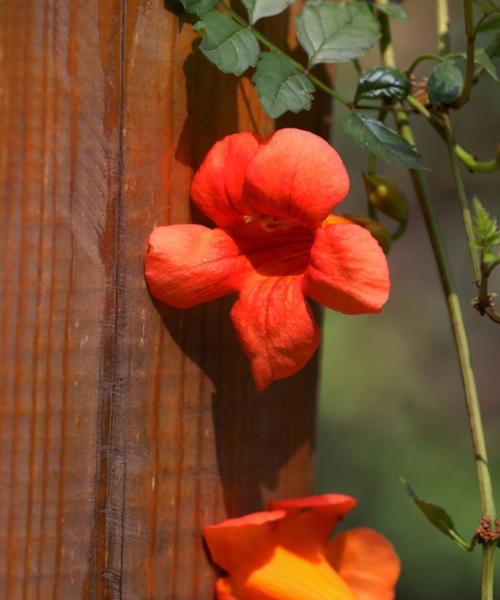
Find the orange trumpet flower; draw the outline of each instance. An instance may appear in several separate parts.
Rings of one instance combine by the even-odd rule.
[[[231,316],[244,351],[250,360],[257,389],[262,390],[275,380],[292,375],[306,364],[318,347],[320,335],[306,296],[334,310],[350,314],[372,313],[380,311],[388,296],[390,284],[386,259],[381,248],[367,230],[341,217],[330,215],[331,209],[343,199],[349,188],[348,174],[338,154],[328,143],[312,133],[296,129],[281,129],[263,142],[251,133],[240,133],[228,136],[213,146],[194,178],[190,194],[198,208],[218,226],[214,230],[194,223],[156,227],[150,237],[145,264],[146,277],[151,293],[165,304],[180,308],[187,308],[235,292],[239,296],[231,311]]]
[[[228,573],[216,583],[216,600],[393,600],[400,571],[400,562],[391,544],[382,536],[369,528],[354,528],[328,540],[336,525],[356,504],[356,499],[338,493],[268,503],[269,510],[223,521],[204,530],[204,535],[214,562]]]

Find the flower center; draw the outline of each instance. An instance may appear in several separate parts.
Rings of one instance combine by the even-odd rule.
[[[247,223],[258,222],[263,229],[268,232],[272,232],[278,230],[285,230],[289,229],[295,225],[292,221],[285,219],[281,219],[277,217],[268,216],[246,215],[244,217],[244,222]]]

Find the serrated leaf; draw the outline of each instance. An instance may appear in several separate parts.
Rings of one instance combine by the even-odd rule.
[[[401,20],[408,20],[409,16],[406,10],[402,7],[398,5],[394,4],[384,4],[386,5],[377,4],[376,7],[377,9],[392,18],[397,18]]]
[[[464,82],[462,72],[456,67],[452,61],[447,60],[438,64],[433,70],[429,78],[427,86],[427,90],[431,103],[438,106],[441,105],[450,104],[459,97],[463,87]]]
[[[486,253],[491,252],[495,246],[500,244],[500,232],[498,229],[497,219],[491,216],[481,203],[476,195],[473,197],[474,219],[474,232],[475,234],[477,247]]]
[[[240,76],[251,66],[256,65],[260,52],[259,44],[255,36],[249,28],[241,26],[229,17],[216,10],[210,10],[202,15],[201,19],[194,26],[195,30],[203,32],[203,39],[200,45],[200,51],[224,73],[231,73]]]
[[[346,134],[353,138],[355,142],[363,148],[372,152],[381,158],[389,162],[411,169],[422,170],[427,168],[422,165],[422,156],[395,131],[379,121],[368,116],[354,111],[350,115],[343,123],[343,127]]]
[[[295,1],[293,0],[241,0],[247,10],[251,24],[255,24],[260,18],[272,16],[280,13],[283,11]]]
[[[410,81],[402,72],[395,68],[378,66],[371,69],[361,75],[356,93],[356,100],[365,99],[372,99],[382,97],[401,100],[407,97],[410,92]]]
[[[468,543],[460,536],[456,530],[455,524],[450,516],[442,507],[420,500],[407,480],[402,477],[399,478],[405,487],[408,494],[426,517],[434,526],[451,539],[457,546],[466,551],[472,550],[472,545]]]
[[[337,63],[346,62],[358,57],[370,49],[380,36],[380,28],[377,20],[367,5],[362,2],[351,2],[347,4],[338,4],[321,0],[310,0],[296,20],[298,38],[301,44],[308,54],[310,66],[320,63]]]
[[[311,81],[288,60],[276,52],[262,52],[252,79],[256,86],[256,91],[261,103],[266,111],[272,118],[276,118],[288,111],[296,113],[301,111],[310,109],[312,100],[312,93],[315,89]]]
[[[195,13],[200,15],[210,9],[217,4],[218,0],[180,0],[185,10],[190,13]]]

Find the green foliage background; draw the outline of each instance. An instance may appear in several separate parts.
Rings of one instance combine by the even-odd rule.
[[[480,573],[480,551],[467,555],[431,526],[413,504],[397,477],[402,474],[412,483],[421,498],[447,508],[464,538],[470,538],[480,517],[478,493],[462,390],[446,310],[427,236],[405,170],[379,161],[379,171],[397,179],[410,200],[411,212],[408,232],[394,245],[389,256],[393,288],[389,303],[379,316],[351,317],[325,311],[317,447],[317,492],[336,491],[356,495],[360,504],[343,526],[367,525],[379,530],[392,540],[404,564],[398,594],[400,600],[473,600],[477,598]],[[452,253],[452,262],[460,288],[479,387],[496,496],[500,504],[500,328],[473,311],[470,302],[473,292],[471,271],[444,145],[424,122],[416,128],[418,146],[431,170],[430,179],[435,203]],[[458,137],[467,149],[483,158],[491,158],[500,130],[500,86],[485,76],[474,89],[470,104],[454,117]],[[392,22],[399,66],[406,66],[415,54],[434,50],[437,41],[430,2],[416,0],[403,2],[411,16],[409,22]],[[467,178],[469,192],[475,191],[490,213],[500,216],[500,174],[474,174]],[[366,170],[365,155],[341,132],[340,121],[346,114],[336,106],[334,144],[346,161],[351,175]],[[339,210],[360,214],[365,206],[362,178],[353,176],[351,193]],[[450,0],[453,50],[463,48],[461,0]],[[337,84],[340,90],[352,87],[355,75],[350,65],[337,68]],[[365,69],[376,62],[376,50],[361,60]],[[500,291],[500,268],[491,280],[491,289]],[[500,594],[500,566],[497,560],[496,588]]]

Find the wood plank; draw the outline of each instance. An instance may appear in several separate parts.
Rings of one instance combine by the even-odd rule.
[[[144,283],[142,260],[153,224],[186,222],[190,217],[188,190],[192,174],[209,147],[223,134],[251,128],[266,136],[274,125],[262,112],[248,82],[220,74],[198,53],[192,54],[193,34],[160,0],[4,0],[0,5],[1,50],[0,143],[1,305],[0,374],[0,597],[11,600],[81,598],[204,600],[212,597],[214,572],[199,538],[202,526],[226,516],[259,509],[268,498],[308,493],[311,485],[311,443],[314,419],[316,366],[314,362],[300,374],[257,395],[227,315],[233,298],[181,312],[153,302]],[[289,26],[282,16],[268,25],[277,41],[285,42]],[[319,111],[306,117],[319,124]]]

